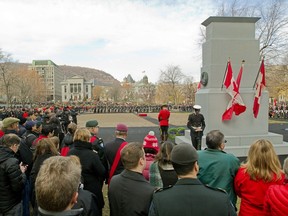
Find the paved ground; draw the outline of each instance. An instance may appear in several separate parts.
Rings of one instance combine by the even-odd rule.
[[[143,142],[144,137],[147,135],[150,130],[153,130],[158,138],[160,137],[157,117],[158,113],[153,113],[149,114],[145,117],[141,117],[135,114],[125,113],[118,114],[113,113],[109,114],[83,114],[78,117],[78,125],[81,127],[85,126],[85,122],[92,119],[96,119],[99,123],[100,128],[99,132],[99,136],[106,142],[110,141],[114,139],[114,132],[115,128],[118,123],[125,123],[128,127],[128,136],[127,140],[128,142],[132,141],[136,141]],[[188,113],[172,113],[170,120],[170,127],[174,127],[185,126],[188,117]]]
[[[150,130],[153,130],[158,138],[158,140],[160,136],[157,117],[158,113],[150,113],[145,117],[141,117],[135,114],[127,113],[123,113],[99,114],[89,114],[82,114],[78,116],[78,124],[80,127],[84,127],[87,120],[96,119],[99,123],[100,129],[99,136],[106,142],[110,141],[114,139],[114,135],[115,127],[118,123],[125,123],[128,127],[128,136],[127,141],[129,142],[134,141],[143,142],[144,137],[147,135]],[[275,133],[283,135],[283,140],[288,143],[288,122],[279,120],[275,121],[273,119],[269,125],[269,131]],[[172,113],[170,119],[170,127],[186,127],[187,118],[188,118],[189,113]],[[280,156],[281,164],[288,154],[288,151],[284,156]],[[246,158],[240,158],[241,161]]]
[[[117,123],[123,123],[127,124],[128,128],[128,136],[127,141],[137,141],[142,142],[147,133],[151,130],[155,132],[157,137],[159,138],[159,130],[157,117],[157,113],[150,113],[145,117],[140,117],[135,114],[116,114],[81,114],[78,118],[78,124],[81,128],[85,126],[86,121],[90,120],[95,119],[99,122],[100,130],[99,136],[106,142],[110,141],[114,139],[114,133],[115,127]],[[288,122],[282,121],[270,121],[274,123],[269,124],[269,131],[274,133],[283,134],[284,141],[288,142]],[[189,113],[172,113],[170,120],[170,127],[178,127],[182,126],[185,127]],[[107,194],[107,187],[105,184],[104,189],[105,206],[103,212],[103,216],[109,216],[109,208]],[[283,163],[283,160],[287,157],[288,153],[287,151],[287,155],[279,156],[281,163]],[[238,158],[242,161],[245,160],[244,156],[243,158]]]

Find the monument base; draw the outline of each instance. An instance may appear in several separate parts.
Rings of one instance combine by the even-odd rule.
[[[237,157],[247,157],[250,146],[255,140],[262,139],[266,139],[272,142],[275,149],[277,155],[287,155],[288,151],[288,144],[287,142],[283,142],[283,136],[278,134],[268,132],[267,134],[261,135],[252,135],[230,136],[224,136],[227,141],[227,142],[225,146],[225,152],[230,153],[231,153]],[[192,145],[190,135],[190,130],[185,130],[185,136],[176,136],[175,138],[175,142],[176,144],[183,143],[188,143]],[[206,136],[202,136],[202,149],[206,148]]]

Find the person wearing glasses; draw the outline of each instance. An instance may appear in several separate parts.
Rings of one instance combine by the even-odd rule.
[[[236,206],[237,197],[234,188],[234,179],[239,168],[240,162],[238,158],[231,154],[226,153],[224,150],[226,141],[224,135],[221,131],[217,130],[213,130],[208,132],[206,136],[206,142],[207,148],[198,152],[199,158],[198,162],[199,164],[199,170],[198,177],[200,181],[204,184],[208,185],[215,188],[221,188],[227,192],[233,205]]]

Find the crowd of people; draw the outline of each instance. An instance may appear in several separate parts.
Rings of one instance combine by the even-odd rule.
[[[130,215],[169,216],[179,215],[183,216],[198,215],[228,216],[233,215],[247,216],[254,215],[288,215],[287,199],[288,159],[286,159],[282,168],[271,142],[265,139],[257,140],[251,144],[246,161],[241,164],[238,158],[225,152],[226,137],[220,130],[213,130],[206,133],[206,149],[201,148],[201,143],[197,142],[192,145],[186,143],[176,144],[167,139],[165,132],[169,126],[170,109],[166,105],[161,107],[158,118],[162,131],[159,141],[153,131],[149,131],[142,143],[136,142],[127,142],[129,128],[123,123],[115,124],[115,139],[104,141],[99,136],[99,123],[95,118],[86,122],[84,127],[77,127],[77,119],[69,118],[72,110],[65,107],[61,109],[49,109],[31,112],[25,109],[1,119],[0,138],[0,216],[21,215],[25,216],[32,215],[88,215],[101,216],[106,205],[103,192],[103,185],[108,184],[108,197],[111,216]],[[194,105],[194,114],[189,116],[187,126],[192,130],[198,129],[203,136],[205,125],[204,117],[200,113],[200,105]],[[240,207],[236,205],[239,197],[241,201]]]

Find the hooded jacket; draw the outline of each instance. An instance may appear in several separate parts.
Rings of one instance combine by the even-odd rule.
[[[14,153],[10,148],[2,146],[0,146],[0,213],[4,213],[10,210],[16,205],[21,202],[22,194],[22,190],[23,190],[26,179],[26,174],[22,173],[20,169],[18,160],[14,157]]]

